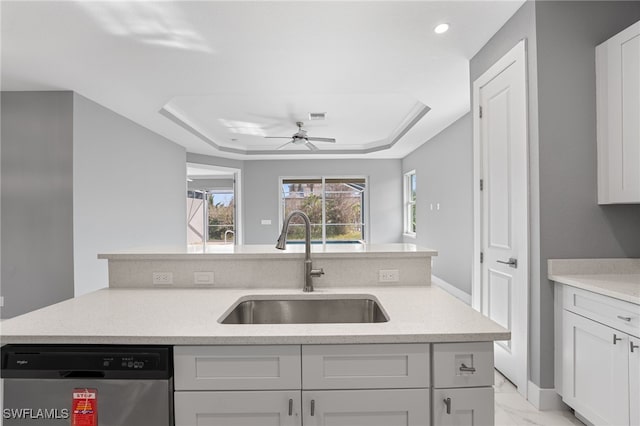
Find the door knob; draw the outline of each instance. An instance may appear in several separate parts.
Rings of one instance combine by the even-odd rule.
[[[640,345],[635,345],[633,341],[630,340],[630,352],[634,353],[634,349],[636,349],[640,348]]]
[[[495,262],[507,265],[513,268],[517,268],[518,266],[518,262],[516,258],[509,258],[508,261],[504,261],[498,260]]]

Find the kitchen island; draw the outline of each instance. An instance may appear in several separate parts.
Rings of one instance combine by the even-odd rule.
[[[301,292],[303,253],[295,246],[283,253],[260,247],[244,248],[236,253],[121,253],[100,256],[109,259],[110,287],[2,322],[2,344],[171,345],[175,352],[175,425],[197,425],[201,418],[217,418],[224,423],[251,418],[264,425],[277,416],[279,425],[314,425],[332,417],[339,425],[366,424],[455,424],[471,412],[476,424],[493,424],[493,340],[508,340],[511,333],[436,286],[430,286],[430,259],[436,252],[405,244],[360,248],[332,248],[313,253],[314,263],[326,270],[326,276],[316,279],[314,293]],[[272,324],[223,324],[221,319],[240,302],[247,299],[346,299],[363,297],[377,301],[389,321],[370,323]],[[206,285],[190,283],[198,272],[213,272],[214,280]],[[174,284],[153,285],[153,273],[170,273]],[[380,282],[388,272],[396,282]],[[126,279],[127,270],[138,279]]]

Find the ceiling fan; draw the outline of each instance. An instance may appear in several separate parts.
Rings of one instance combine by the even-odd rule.
[[[277,149],[281,149],[290,144],[299,145],[305,145],[309,150],[314,151],[320,150],[311,142],[322,142],[335,143],[336,139],[332,138],[328,138],[312,137],[307,136],[307,131],[301,127],[305,124],[299,121],[295,123],[298,127],[298,131],[291,136],[287,137],[279,137],[267,136],[264,138],[269,138],[292,139],[284,144],[278,147]]]

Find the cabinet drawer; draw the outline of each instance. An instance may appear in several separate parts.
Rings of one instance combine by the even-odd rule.
[[[300,404],[301,392],[297,391],[247,391],[241,392],[183,391],[175,392],[175,426],[236,425],[277,426],[300,426]]]
[[[383,388],[429,388],[429,344],[372,344],[350,345],[302,345],[302,371],[303,389],[360,389]]]
[[[275,345],[272,346],[174,346],[174,381],[176,390],[257,390],[280,389],[300,389],[301,383],[300,345]]]
[[[563,285],[563,308],[569,311],[589,318],[596,321],[637,337],[640,337],[640,306],[624,301],[570,286]]]
[[[302,398],[303,426],[382,426],[430,426],[430,389],[393,389],[391,390],[350,390],[320,391],[302,391]]]
[[[439,388],[492,386],[494,381],[493,342],[474,342],[470,343],[449,343],[433,344],[433,387]]]

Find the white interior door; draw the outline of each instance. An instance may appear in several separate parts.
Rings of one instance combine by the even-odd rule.
[[[527,370],[528,348],[528,278],[528,152],[527,129],[526,64],[525,45],[522,41],[474,82],[474,148],[476,159],[476,175],[479,180],[475,199],[476,231],[476,252],[473,297],[474,307],[493,320],[511,331],[513,337],[508,341],[495,342],[495,367],[518,387],[518,391],[526,396],[528,375]]]

